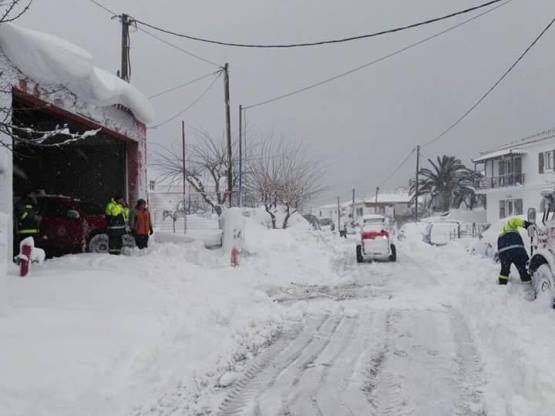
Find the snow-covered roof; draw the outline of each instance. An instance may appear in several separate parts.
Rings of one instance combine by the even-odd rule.
[[[480,157],[473,159],[473,162],[477,163],[487,161],[485,160],[495,159],[503,156],[518,155],[527,154],[524,150],[516,148],[507,148],[509,149],[505,149],[487,153],[482,154]]]
[[[129,109],[135,117],[146,124],[154,120],[154,110],[149,100],[133,86],[114,75],[93,65],[93,59],[89,52],[61,38],[8,23],[1,23],[0,28],[0,47],[9,60],[26,76],[38,83],[62,85],[86,102],[102,107],[119,104]]]
[[[555,128],[552,128],[527,137],[498,146],[496,148],[483,152],[481,152],[479,157],[473,160],[474,162],[478,162],[503,156],[511,153],[502,153],[509,151],[513,154],[525,154],[524,147],[535,144],[542,141],[555,139]]]
[[[377,200],[378,204],[382,203],[409,203],[411,200],[411,196],[407,192],[391,193],[382,193],[378,192],[378,198]],[[367,203],[376,203],[376,199],[375,194],[368,197],[366,200]]]

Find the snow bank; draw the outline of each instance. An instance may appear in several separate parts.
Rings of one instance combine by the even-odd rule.
[[[92,56],[85,50],[67,41],[51,35],[24,28],[8,23],[3,23],[0,27],[0,47],[13,64],[27,76],[39,83],[63,85],[86,102],[99,106],[108,106],[116,104],[120,104],[130,109],[136,117],[144,123],[148,123],[154,121],[154,110],[149,100],[132,85],[109,73],[94,66]]]
[[[553,344],[555,340],[555,329],[553,313],[549,306],[526,301],[524,288],[518,282],[518,273],[513,269],[513,281],[508,287],[496,285],[499,266],[489,259],[470,255],[464,241],[458,241],[448,246],[434,247],[412,243],[407,247],[403,245],[413,258],[418,259],[442,286],[442,291],[452,299],[452,306],[463,313],[470,325],[479,349],[487,383],[484,387],[488,415],[522,415],[547,416],[552,414],[555,407],[555,361],[553,357]]]
[[[11,266],[8,282],[9,304],[8,314],[0,318],[0,338],[3,344],[0,359],[0,414],[12,415],[71,416],[82,414],[121,416],[132,414],[208,414],[215,409],[218,395],[204,394],[208,390],[218,391],[218,384],[227,384],[235,373],[282,329],[298,322],[304,312],[275,302],[268,293],[293,281],[305,284],[337,281],[328,241],[299,222],[289,230],[271,230],[251,219],[245,218],[245,248],[238,268],[231,268],[223,249],[207,250],[200,241],[188,242],[184,239],[161,244],[154,241],[146,251],[135,250],[131,256],[81,254],[50,260],[40,267],[35,267],[30,278],[18,278],[15,266]]]

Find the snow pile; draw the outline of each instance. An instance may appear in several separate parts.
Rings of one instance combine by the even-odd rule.
[[[240,268],[232,268],[223,250],[206,250],[201,242],[153,243],[146,251],[134,251],[132,256],[116,256],[83,254],[50,260],[40,267],[35,267],[30,278],[18,278],[16,266],[11,266],[8,282],[9,307],[7,315],[0,317],[0,338],[3,344],[0,359],[0,413],[10,415],[72,416],[78,414],[126,416],[130,414],[206,414],[218,404],[218,386],[233,383],[234,373],[240,373],[246,363],[284,327],[292,325],[302,318],[302,311],[285,307],[271,298],[268,292],[293,281],[303,284],[337,281],[338,277],[333,271],[328,242],[298,221],[290,230],[270,230],[253,220],[245,217],[245,249],[241,256]],[[202,394],[214,389],[215,395]]]
[[[97,106],[108,106],[116,104],[120,104],[130,109],[137,118],[145,123],[153,122],[154,116],[154,110],[149,100],[132,85],[109,73],[94,66],[92,56],[85,50],[67,41],[51,35],[24,28],[9,23],[5,23],[0,26],[0,47],[13,64],[23,73],[38,83],[63,85],[83,100]]]
[[[486,379],[485,392],[488,408],[487,415],[520,415],[549,416],[555,406],[555,362],[552,351],[555,340],[555,328],[551,306],[525,300],[526,288],[521,285],[516,270],[512,272],[512,280],[508,287],[498,286],[496,282],[500,266],[489,259],[468,255],[463,241],[444,247],[424,247],[413,243],[410,247],[411,256],[418,259],[443,286],[442,291],[451,298],[455,307],[462,312],[470,324],[480,351]]]

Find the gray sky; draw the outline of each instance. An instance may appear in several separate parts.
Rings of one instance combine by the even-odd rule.
[[[249,136],[280,136],[301,141],[328,166],[326,180],[330,190],[321,200],[331,202],[336,194],[347,198],[353,186],[361,194],[369,194],[415,145],[433,138],[463,113],[501,74],[555,15],[555,3],[551,0],[514,0],[507,5],[446,35],[379,64],[317,89],[248,112]],[[359,34],[405,24],[479,4],[484,0],[303,0],[178,1],[174,0],[99,0],[110,8],[156,24],[191,34],[240,42],[297,42]],[[219,63],[230,62],[232,122],[236,129],[238,104],[248,105],[345,71],[441,30],[466,18],[459,18],[384,37],[325,47],[281,50],[239,49],[208,45],[171,37],[165,38],[194,53]],[[422,150],[425,156],[434,157],[438,154],[454,154],[467,162],[481,150],[554,126],[555,29],[551,30],[517,68],[475,112],[441,141]],[[61,36],[90,51],[99,67],[114,71],[119,68],[121,27],[107,13],[86,0],[35,0],[31,9],[18,23],[27,27]],[[132,83],[149,95],[212,71],[214,67],[182,54],[138,32],[132,34]],[[201,102],[183,116],[187,124],[203,128],[217,136],[224,133],[223,87],[220,80]],[[211,80],[206,80],[153,101],[159,119],[165,119],[194,100]],[[155,150],[158,144],[176,147],[180,136],[180,119],[149,133],[150,149]],[[414,169],[413,158],[384,188],[404,185]]]

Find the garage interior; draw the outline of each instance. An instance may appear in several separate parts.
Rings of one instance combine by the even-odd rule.
[[[14,143],[13,162],[14,166],[13,189],[15,198],[23,196],[32,191],[44,190],[47,194],[67,195],[102,207],[117,193],[125,196],[127,191],[127,151],[136,144],[112,136],[101,131],[96,136],[57,146],[37,146],[18,142]],[[31,127],[38,131],[48,131],[67,125],[72,133],[81,133],[94,128],[79,122],[79,117],[73,117],[69,120],[50,107],[38,105],[14,93],[12,122],[19,126]],[[52,145],[64,141],[64,136],[55,136],[42,143]]]

